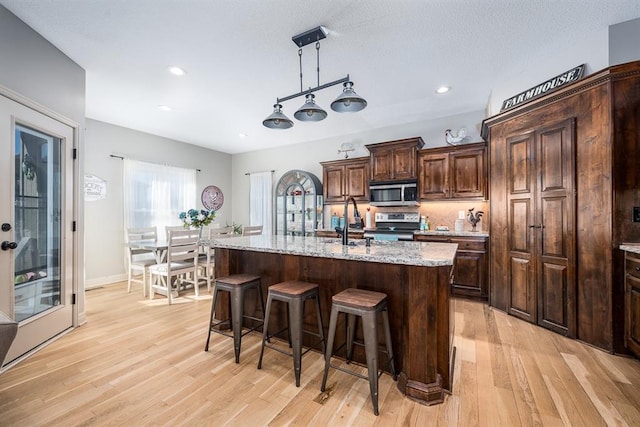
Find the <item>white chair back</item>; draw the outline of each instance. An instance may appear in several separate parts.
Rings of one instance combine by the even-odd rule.
[[[171,268],[171,264],[175,262],[189,262],[189,269],[193,269],[197,264],[200,237],[199,230],[186,230],[183,228],[180,230],[171,230],[169,233],[169,242],[167,252],[167,263]],[[176,270],[174,273],[178,273]]]
[[[165,233],[167,241],[169,241],[170,237],[170,233],[174,231],[182,231],[186,230],[185,227],[181,226],[165,226]]]
[[[132,243],[143,240],[157,240],[157,227],[139,227],[137,228],[127,228],[127,243]],[[130,257],[135,255],[142,254],[150,253],[153,252],[145,249],[136,249],[128,248]]]
[[[226,226],[228,227],[213,228],[209,228],[207,231],[209,232],[205,235],[210,239],[217,239],[222,238],[233,237],[233,228],[232,226]]]
[[[245,226],[243,229],[243,236],[261,235],[263,230],[263,226],[261,225],[258,225],[254,226]]]

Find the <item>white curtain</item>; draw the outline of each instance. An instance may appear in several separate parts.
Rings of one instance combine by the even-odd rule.
[[[186,169],[132,160],[124,159],[124,219],[125,229],[131,227],[157,227],[159,233],[164,233],[164,226],[181,225],[182,223],[178,216],[180,212],[193,208],[197,208],[196,199],[196,171],[192,169]]]
[[[263,225],[263,234],[268,235],[272,235],[272,207],[273,203],[272,188],[272,172],[262,172],[250,173],[250,225]]]

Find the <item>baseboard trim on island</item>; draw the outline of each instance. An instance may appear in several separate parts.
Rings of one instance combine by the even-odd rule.
[[[401,393],[414,401],[428,406],[436,404],[443,403],[444,399],[445,390],[442,386],[442,378],[438,373],[437,380],[435,383],[426,384],[415,381],[409,380],[405,374],[401,373],[399,376],[397,386]]]

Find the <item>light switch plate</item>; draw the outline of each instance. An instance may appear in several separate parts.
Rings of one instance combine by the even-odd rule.
[[[633,217],[632,221],[635,222],[640,222],[640,207],[636,206],[634,207],[633,208]]]

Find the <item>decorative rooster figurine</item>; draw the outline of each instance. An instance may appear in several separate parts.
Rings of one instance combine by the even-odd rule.
[[[466,133],[466,128],[462,128],[458,131],[457,135],[453,135],[452,130],[450,129],[446,129],[445,132],[445,141],[450,145],[458,145],[464,142],[467,138]]]
[[[472,231],[477,231],[476,228],[476,224],[480,221],[483,214],[483,211],[477,211],[474,215],[474,212],[473,214],[474,208],[470,208],[472,209],[469,209],[468,217],[468,221],[471,223],[472,227]]]

